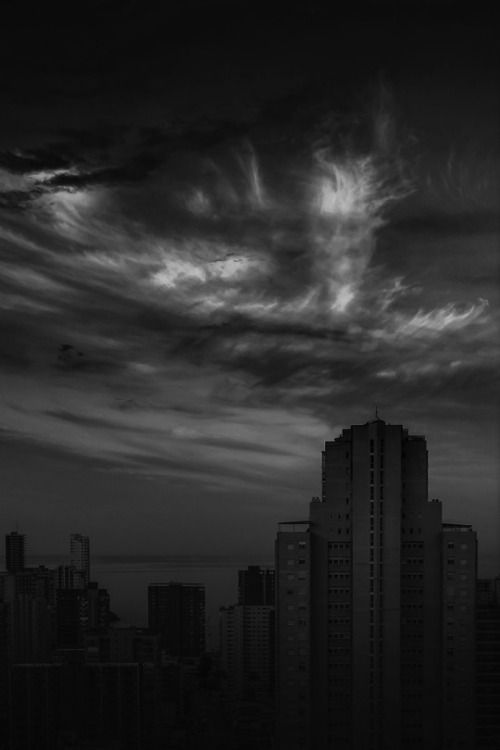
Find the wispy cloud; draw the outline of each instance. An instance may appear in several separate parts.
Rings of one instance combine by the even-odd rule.
[[[434,290],[405,270],[405,246],[393,250],[401,261],[394,269],[381,252],[390,240],[394,210],[401,228],[403,205],[421,206],[420,184],[400,154],[390,113],[382,104],[373,110],[360,140],[355,133],[346,141],[322,124],[320,137],[310,138],[308,152],[293,153],[288,146],[276,155],[241,138],[241,128],[226,123],[153,132],[140,131],[61,138],[44,148],[0,153],[2,192],[6,207],[22,206],[22,214],[4,208],[2,229],[2,351],[10,400],[2,405],[3,422],[12,432],[90,456],[106,457],[112,466],[127,470],[188,475],[191,457],[210,481],[261,481],[275,470],[284,474],[310,456],[326,432],[366,401],[404,403],[432,381],[459,403],[471,372],[486,382],[500,354],[491,345],[499,318],[493,302],[450,282],[445,298],[436,301]],[[458,193],[470,203],[463,173]],[[453,237],[442,251],[453,255]],[[482,209],[477,189],[474,210]],[[450,165],[448,183],[457,171]]]

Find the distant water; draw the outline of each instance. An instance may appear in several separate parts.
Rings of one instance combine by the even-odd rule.
[[[205,585],[206,595],[206,609],[207,641],[209,648],[215,648],[218,644],[218,617],[219,607],[235,603],[237,599],[238,570],[243,569],[250,565],[272,566],[274,562],[260,558],[242,558],[212,555],[208,556],[139,556],[107,555],[105,556],[93,556],[91,560],[91,578],[109,591],[111,599],[111,608],[123,621],[142,627],[147,626],[147,588],[150,583],[167,583],[171,581],[186,583],[199,583]],[[44,565],[51,567],[69,563],[66,556],[46,554],[28,557],[27,565]]]

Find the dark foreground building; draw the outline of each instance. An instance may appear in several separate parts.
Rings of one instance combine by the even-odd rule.
[[[477,597],[476,632],[477,675],[476,688],[476,709],[477,713],[476,728],[476,744],[477,750],[495,750],[500,747],[500,576],[495,579],[482,579],[478,581]]]
[[[338,438],[325,444],[322,465],[322,496],[311,501],[309,519],[280,524],[276,546],[277,602],[277,739],[280,750],[443,750],[474,750],[474,599],[476,568],[476,537],[470,526],[442,525],[440,501],[428,499],[428,463],[425,437],[411,435],[401,425],[389,425],[379,419],[344,430]]]
[[[150,630],[160,635],[160,647],[170,656],[182,658],[199,658],[205,653],[205,589],[202,584],[169,582],[164,584],[151,584],[148,588],[148,626]]]

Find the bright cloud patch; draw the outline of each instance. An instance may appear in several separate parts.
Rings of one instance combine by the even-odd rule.
[[[27,375],[23,386],[24,412],[3,405],[4,424],[12,431],[117,462],[150,472],[168,471],[174,461],[183,466],[188,451],[204,453],[204,477],[223,472],[229,461],[248,477],[254,471],[268,477],[271,465],[287,471],[303,449],[290,443],[277,459],[278,443],[292,433],[300,442],[300,428],[317,439],[337,417],[336,408],[357,409],[368,393],[379,402],[398,396],[433,378],[463,387],[472,362],[484,369],[499,358],[491,345],[497,310],[482,297],[472,304],[465,291],[452,289],[439,307],[428,301],[425,286],[399,269],[387,268],[377,255],[380,236],[391,223],[389,209],[411,193],[384,135],[372,152],[327,148],[312,150],[309,158],[278,165],[247,146],[218,160],[215,155],[187,163],[191,177],[174,180],[166,168],[136,184],[51,185],[51,179],[70,179],[71,171],[2,176],[5,190],[36,189],[22,217],[8,214],[0,231],[4,248],[2,309],[6,316],[2,351],[7,367],[32,373],[51,396],[50,415],[32,398]],[[287,414],[286,430],[271,427],[283,412]]]
[[[455,304],[450,303],[443,307],[434,309],[428,312],[419,311],[409,319],[396,318],[396,327],[392,334],[396,337],[415,336],[436,336],[449,331],[457,331],[479,320],[488,308],[488,300],[480,299],[476,304],[472,304],[464,310],[460,310]]]

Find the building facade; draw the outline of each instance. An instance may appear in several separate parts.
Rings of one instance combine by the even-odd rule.
[[[243,605],[265,605],[274,606],[275,588],[275,571],[271,568],[265,568],[255,565],[251,565],[246,569],[238,571],[238,604]]]
[[[151,584],[148,588],[148,627],[152,631],[160,635],[160,647],[170,656],[182,658],[200,658],[205,651],[205,589],[203,585],[192,583],[181,583],[172,582],[164,584]]]
[[[500,747],[500,577],[493,579],[479,579],[477,588],[476,611],[476,750],[493,750]]]
[[[443,662],[443,630],[443,545],[459,534],[468,541],[463,586],[449,594],[461,596],[459,616],[450,627],[462,628],[474,605],[475,537],[469,526],[466,534],[455,527],[443,528],[440,502],[428,499],[428,463],[425,437],[411,435],[400,425],[390,425],[378,418],[363,425],[353,425],[334,440],[326,442],[322,457],[322,496],[311,501],[308,522],[279,525],[276,550],[277,583],[278,745],[283,750],[304,748],[346,750],[441,750],[444,736],[448,747],[474,748],[469,737],[445,718],[442,704],[462,700],[473,683],[473,665],[469,658],[473,634]],[[463,660],[462,684],[446,688],[442,671],[459,658]],[[473,725],[471,709],[462,724]]]
[[[7,572],[13,574],[20,572],[25,568],[25,534],[19,534],[17,530],[5,535],[5,562]]]
[[[239,570],[238,575],[238,604],[220,608],[220,627],[221,665],[226,676],[231,693],[238,699],[269,702],[273,696],[275,668],[274,651],[275,646],[274,631],[275,614],[274,599],[274,570],[261,568],[260,566],[250,566],[245,570]]]
[[[77,588],[86,588],[90,580],[90,548],[89,537],[78,533],[72,533],[70,536],[70,565],[73,570],[73,578],[72,587]]]

